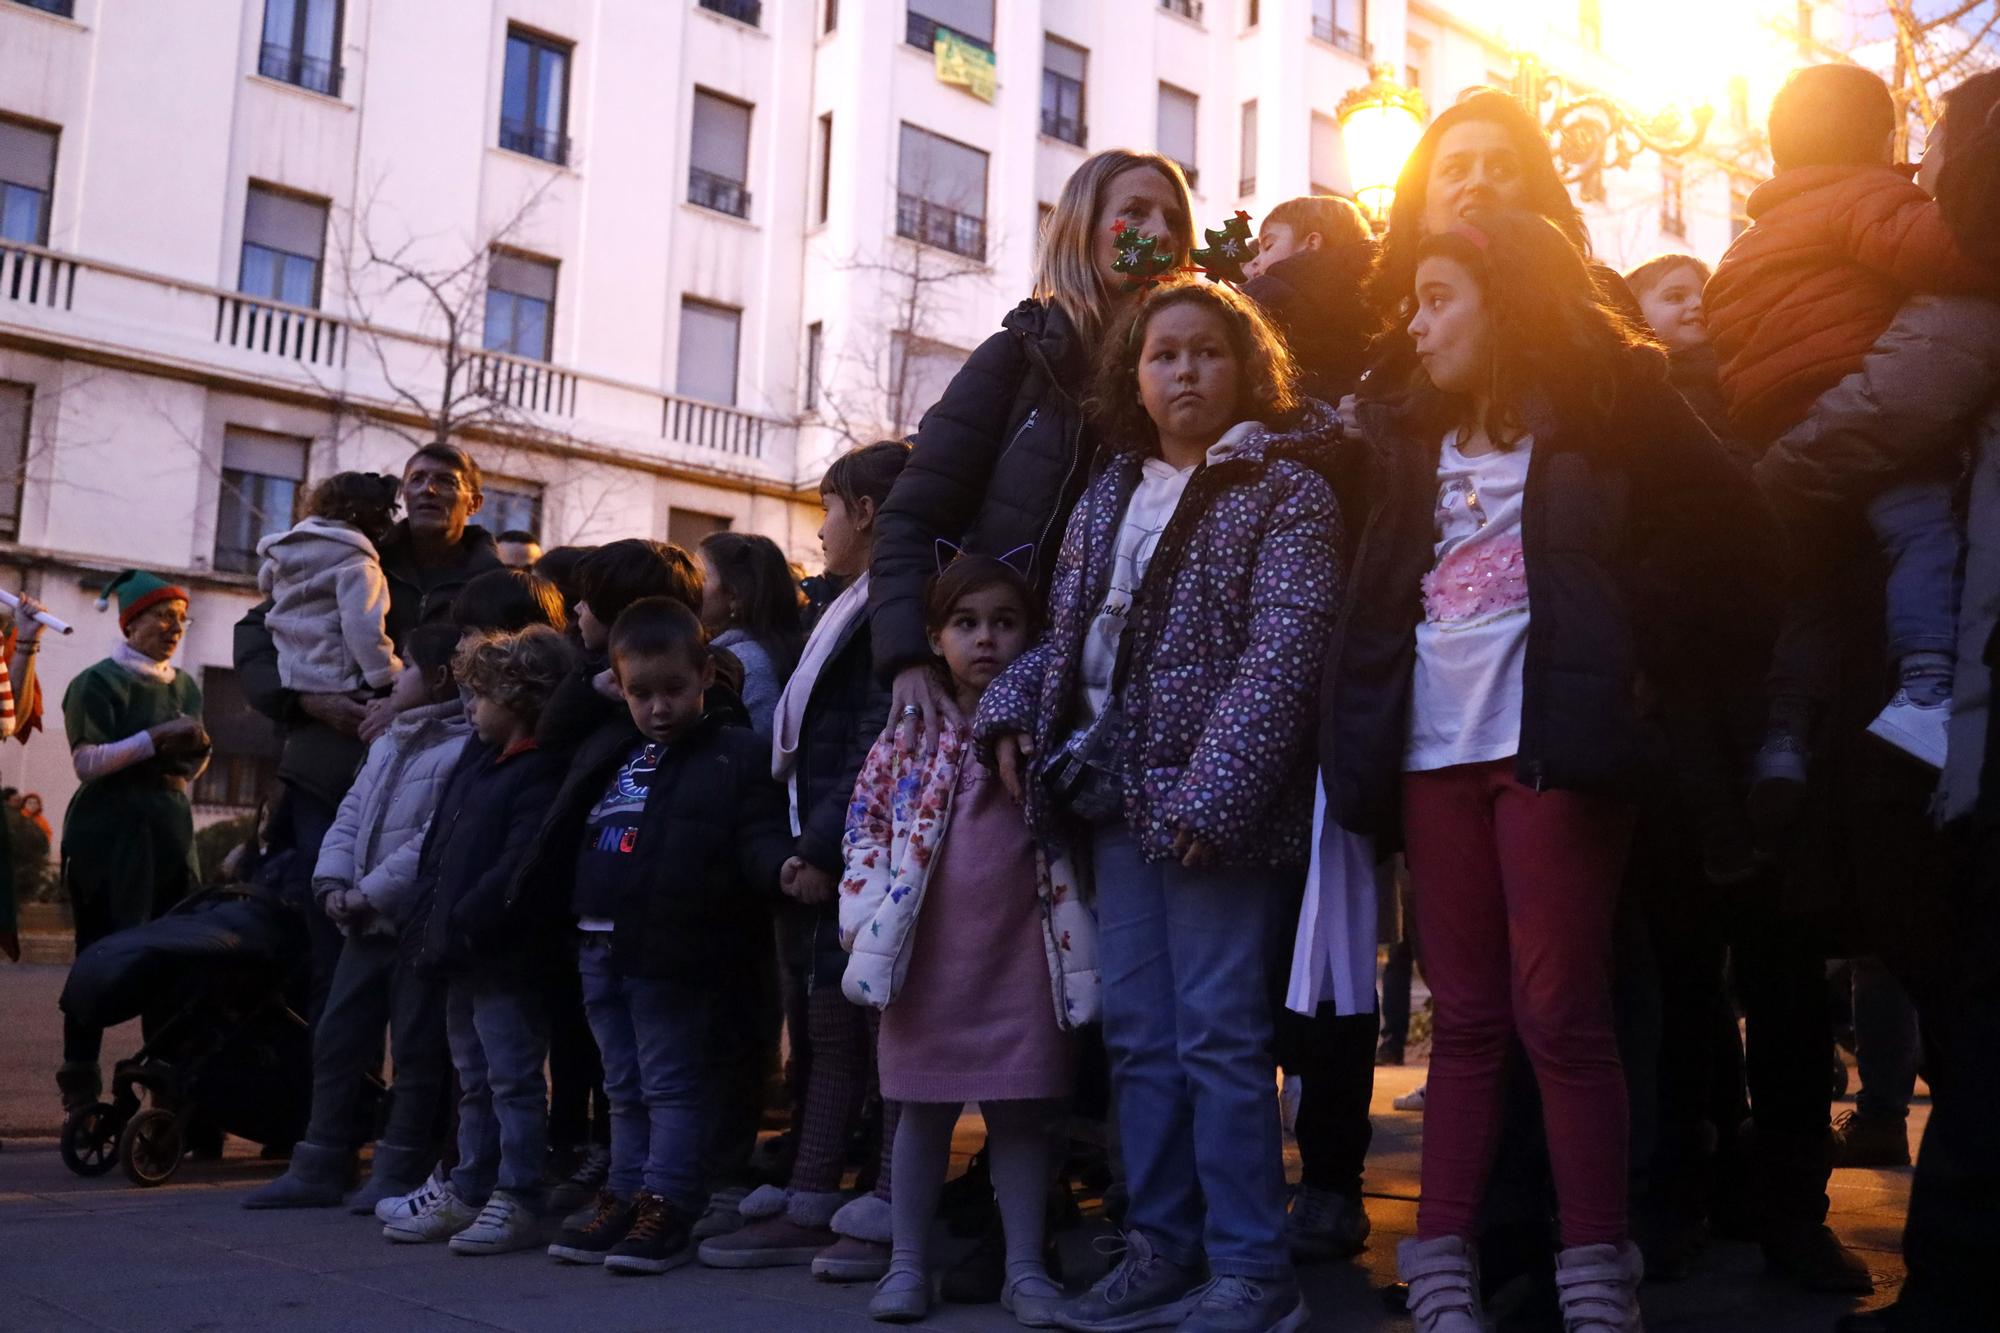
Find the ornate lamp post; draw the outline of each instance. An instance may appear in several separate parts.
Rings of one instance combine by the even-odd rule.
[[[1601,196],[1603,172],[1627,167],[1646,149],[1670,158],[1687,153],[1703,142],[1714,112],[1710,106],[1699,106],[1688,116],[1672,106],[1646,118],[1610,96],[1592,93],[1572,96],[1566,80],[1552,72],[1531,52],[1519,50],[1512,93],[1544,127],[1566,183],[1578,183],[1585,197]]]
[[[1396,82],[1392,65],[1377,62],[1371,66],[1371,82],[1349,91],[1337,105],[1336,116],[1348,156],[1351,184],[1355,198],[1379,230],[1385,224],[1401,169],[1422,133],[1427,116],[1422,93]]]

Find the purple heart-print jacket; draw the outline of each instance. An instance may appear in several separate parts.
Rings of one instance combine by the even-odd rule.
[[[1339,521],[1332,489],[1317,469],[1340,432],[1331,408],[1309,399],[1281,428],[1258,429],[1197,469],[1168,525],[1124,631],[1133,640],[1120,695],[1126,726],[1115,747],[1125,779],[1125,816],[1150,860],[1167,859],[1182,827],[1215,848],[1223,865],[1295,868],[1307,863],[1318,683],[1339,596]],[[1140,473],[1142,455],[1130,447],[1110,455],[1071,516],[1055,570],[1047,635],[987,689],[976,720],[975,737],[986,748],[1003,733],[1027,733],[1038,757],[1058,752],[1076,710],[1084,640],[1109,581],[1118,529]],[[1028,820],[1045,847],[1071,842],[1076,835],[1034,772],[1027,793]]]

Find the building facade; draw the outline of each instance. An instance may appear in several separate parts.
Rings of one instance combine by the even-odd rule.
[[[290,524],[309,484],[340,469],[397,470],[414,442],[449,433],[486,466],[488,527],[532,530],[549,546],[644,533],[690,544],[724,525],[762,532],[814,567],[817,477],[840,448],[911,428],[964,357],[1029,290],[1041,222],[1074,166],[1103,146],[1155,147],[1187,166],[1201,226],[1300,194],[1351,188],[1335,111],[1379,60],[1440,108],[1467,88],[1513,78],[1513,50],[1530,46],[1581,87],[1617,90],[1654,46],[1584,3],[1347,0],[103,0],[0,0],[0,582],[30,590],[78,628],[42,653],[51,733],[0,753],[0,783],[42,793],[53,817],[75,789],[55,707],[70,677],[108,650],[116,627],[90,606],[105,576],[134,564],[186,581],[195,595],[182,664],[204,682],[219,757],[197,795],[204,818],[253,806],[276,755],[269,725],[247,712],[229,669],[231,626],[253,602],[256,540]],[[1600,254],[1623,267],[1667,249],[1719,256],[1760,169],[1756,130],[1770,83],[1750,72],[1699,154],[1608,174],[1587,205]],[[1763,26],[1780,48],[1804,34]],[[1784,4],[1804,25],[1822,6]]]

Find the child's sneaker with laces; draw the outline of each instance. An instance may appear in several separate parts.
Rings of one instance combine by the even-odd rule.
[[[476,1221],[480,1211],[460,1199],[450,1187],[446,1186],[409,1217],[399,1218],[384,1225],[383,1234],[386,1239],[399,1243],[431,1243],[444,1242]]]
[[[385,1223],[408,1220],[416,1216],[449,1190],[448,1173],[440,1166],[416,1189],[406,1194],[388,1197],[378,1201],[373,1208],[375,1218]]]
[[[1297,1333],[1307,1327],[1310,1316],[1296,1279],[1251,1279],[1238,1276],[1219,1276],[1200,1289],[1200,1299],[1185,1320],[1178,1325],[1180,1333]]]
[[[690,1234],[691,1220],[661,1196],[643,1190],[635,1197],[633,1218],[626,1236],[608,1252],[603,1262],[605,1268],[613,1273],[649,1275],[663,1273],[690,1261],[695,1256]]]
[[[608,1147],[593,1144],[584,1149],[572,1173],[549,1191],[548,1210],[551,1215],[567,1218],[585,1208],[594,1212],[598,1193],[607,1185],[610,1165],[610,1152]]]
[[[488,1255],[505,1253],[537,1246],[540,1238],[540,1223],[535,1208],[528,1202],[514,1195],[496,1190],[472,1223],[450,1237],[449,1248],[455,1253],[469,1255]]]
[[[1919,699],[1907,685],[1899,689],[1891,701],[1867,727],[1869,733],[1935,769],[1943,769],[1947,754],[1947,729],[1951,711],[1950,695],[1931,692],[1931,697]]]
[[[557,1240],[548,1247],[549,1256],[565,1262],[583,1264],[602,1264],[609,1251],[626,1237],[635,1214],[635,1201],[621,1198],[606,1188],[599,1195],[590,1217],[580,1225],[566,1223]]]

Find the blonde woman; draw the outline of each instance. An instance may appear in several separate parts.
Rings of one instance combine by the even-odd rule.
[[[1184,264],[1192,247],[1193,223],[1186,182],[1177,164],[1157,154],[1114,149],[1093,155],[1071,176],[1045,228],[1033,295],[1007,315],[1000,330],[976,350],[920,424],[910,461],[880,512],[871,567],[870,618],[876,671],[894,682],[891,723],[906,732],[905,743],[938,735],[942,720],[958,721],[950,690],[936,671],[924,624],[924,586],[938,568],[937,543],[941,538],[974,553],[1000,556],[1025,546],[1029,581],[1037,597],[1044,597],[1068,516],[1089,478],[1096,443],[1082,408],[1097,338],[1129,295],[1125,278],[1114,271],[1116,223],[1155,237]]]

